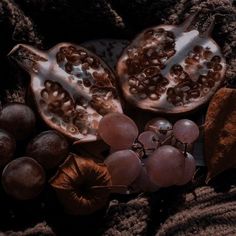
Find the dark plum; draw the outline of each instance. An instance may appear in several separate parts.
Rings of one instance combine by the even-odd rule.
[[[2,186],[6,193],[16,199],[21,200],[28,200],[36,197],[42,190],[44,186],[45,180],[45,174],[43,169],[41,165],[33,159],[28,157],[20,157],[10,162],[4,169],[2,175]]]
[[[32,133],[35,127],[36,120],[34,112],[32,111],[30,107],[24,104],[18,103],[12,103],[4,107],[0,113],[0,128],[5,130],[9,132],[17,141],[20,140],[24,140],[29,137]]]
[[[49,169],[58,166],[61,162],[63,160],[68,156],[69,152],[69,144],[64,136],[58,132],[57,131],[49,130],[50,131],[45,131],[36,136],[27,146],[26,155],[31,157],[38,161],[45,169]]]

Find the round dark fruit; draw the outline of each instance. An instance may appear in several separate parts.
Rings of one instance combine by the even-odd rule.
[[[2,185],[6,193],[16,199],[21,200],[28,200],[36,197],[42,190],[44,186],[45,180],[45,174],[42,166],[33,159],[28,157],[21,157],[14,160],[9,163],[4,169],[2,175]]]
[[[1,130],[0,128],[0,167],[4,167],[12,158],[14,154],[16,146],[15,140],[14,139],[9,133],[4,130]]]
[[[16,140],[23,140],[27,138],[33,132],[35,125],[36,120],[35,115],[31,109],[31,108],[26,105],[18,103],[12,103],[4,107],[0,113],[0,128],[1,128],[7,131],[12,135],[14,136]]]
[[[69,145],[65,137],[57,131],[49,130],[50,131],[45,131],[36,136],[28,145],[27,147],[26,154],[31,157],[38,161],[41,165],[47,169],[53,168],[59,165],[61,162],[63,160],[68,156],[69,152]]]

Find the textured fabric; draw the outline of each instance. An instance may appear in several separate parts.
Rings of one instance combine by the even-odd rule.
[[[180,236],[189,235],[187,236],[196,235],[215,235],[219,236],[228,235],[236,235],[236,188],[231,189],[228,193],[216,193],[213,188],[207,187],[198,188],[194,191],[195,195],[193,193],[189,193],[185,196],[186,200],[184,204],[179,206],[175,211],[160,227],[157,231],[156,236],[160,236],[171,235]]]
[[[186,194],[180,194],[168,191],[163,194],[162,192],[155,193],[154,196],[148,197],[141,196],[127,202],[121,202],[114,200],[111,202],[105,218],[105,222],[103,226],[103,231],[98,235],[107,236],[143,236],[147,235],[166,236],[187,236],[197,235],[204,236],[215,235],[217,236],[236,235],[236,187],[231,187],[230,191],[226,192],[217,192],[211,187],[197,187],[194,191]],[[22,231],[15,232],[9,231],[4,233],[0,233],[0,236],[18,236],[41,235],[55,235],[51,228],[45,222],[39,224],[32,228]],[[80,235],[87,235],[85,233]],[[168,195],[170,198],[168,201]],[[175,197],[176,201],[174,202]]]
[[[108,212],[107,219],[107,227],[102,235],[107,236],[125,235],[129,236],[134,235],[177,236],[196,235],[206,236],[213,235],[221,236],[232,235],[236,235],[236,187],[232,188],[228,193],[222,192],[217,193],[213,188],[205,186],[196,188],[193,192],[182,195],[183,199],[174,203],[173,200],[169,205],[164,205],[160,204],[158,207],[149,203],[147,198],[138,198],[126,203],[117,203],[111,206]],[[152,217],[151,211],[155,211],[158,218],[161,217],[161,212],[165,212],[166,216],[162,220],[164,221],[158,224],[150,226],[150,224],[154,224]],[[166,199],[159,199],[159,201],[157,196],[156,201],[162,202]]]
[[[148,199],[141,197],[142,198],[137,198],[126,203],[120,203],[116,201],[111,202],[111,204],[107,214],[106,219],[107,228],[102,235],[107,236],[117,236],[140,235],[146,235],[147,231],[147,227],[148,221],[150,214],[150,207],[148,203]]]
[[[38,236],[55,236],[55,234],[51,228],[45,223],[47,222],[44,222],[40,223],[31,228],[27,229],[24,231],[19,231],[15,232],[11,231],[8,231],[4,233],[0,233],[0,236]]]

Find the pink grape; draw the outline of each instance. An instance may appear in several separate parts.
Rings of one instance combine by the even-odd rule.
[[[143,132],[139,135],[138,140],[141,144],[142,143],[144,150],[145,148],[146,154],[147,154],[151,153],[156,149],[158,145],[157,136],[153,131],[145,131]]]
[[[163,118],[159,117],[151,120],[145,125],[145,130],[149,130],[154,131],[157,135],[159,139],[160,142],[164,141],[164,140],[172,134],[172,124],[167,120]]]
[[[198,138],[199,134],[199,129],[197,125],[192,121],[187,119],[181,119],[174,124],[173,129],[173,133],[177,140],[178,140],[183,143],[190,144],[192,143]]]
[[[187,153],[187,155],[185,159],[185,164],[183,174],[181,180],[176,184],[179,185],[183,185],[188,183],[192,179],[196,169],[196,162],[193,156],[189,153]]]
[[[104,161],[108,168],[108,170],[111,176],[113,186],[114,185],[125,185],[129,186],[139,175],[141,171],[142,164],[136,153],[131,150],[122,150],[113,153],[107,157],[105,161]]]
[[[164,145],[160,147],[147,158],[146,163],[147,172],[150,179],[153,183],[161,187],[167,187],[173,185],[175,185],[182,177],[183,172],[184,168],[185,158],[182,152],[181,152],[176,148],[172,146],[168,145]]]
[[[132,120],[127,116],[123,114],[119,113],[109,113],[102,118],[99,124],[98,131],[99,134],[103,141],[109,145],[114,149],[118,150],[131,148],[131,147],[138,135],[138,129],[136,125],[133,120]]]
[[[144,159],[144,164],[141,169],[141,171],[139,175],[132,184],[131,186],[134,191],[138,192],[142,191],[143,192],[156,192],[160,187],[151,182],[151,181],[147,173],[147,170],[145,165],[145,161]]]

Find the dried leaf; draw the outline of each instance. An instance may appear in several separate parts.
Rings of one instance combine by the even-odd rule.
[[[110,192],[106,190],[104,191],[104,186],[107,187],[111,185],[111,178],[107,168],[104,164],[94,162],[93,160],[71,154],[66,160],[59,168],[57,173],[50,181],[51,186],[53,187],[56,192],[59,199],[63,205],[67,213],[75,215],[87,215],[92,213],[102,208],[107,204]],[[92,188],[95,186],[99,188]],[[101,186],[102,188],[98,187]]]
[[[216,93],[210,103],[207,113],[206,117],[205,130],[205,156],[206,162],[208,169],[208,173],[206,181],[207,183],[213,178],[217,175],[226,170],[232,168],[236,168],[236,90],[228,88],[222,88]]]

